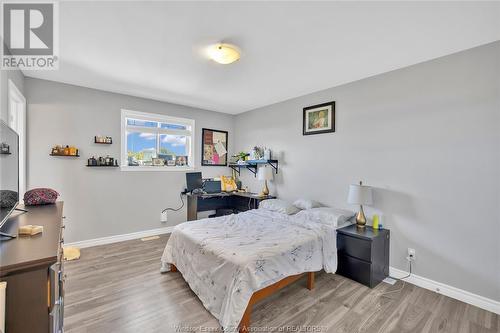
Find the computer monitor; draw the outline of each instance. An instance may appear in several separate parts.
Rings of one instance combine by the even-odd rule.
[[[196,189],[202,189],[203,185],[202,178],[202,173],[200,172],[188,172],[190,173],[186,173],[186,179],[187,191],[190,192]]]
[[[209,180],[208,180],[204,182],[204,189],[206,193],[220,193],[221,191],[221,181]]]

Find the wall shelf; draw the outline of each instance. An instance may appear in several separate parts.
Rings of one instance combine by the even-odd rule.
[[[116,168],[120,166],[118,165],[86,165],[86,167],[99,167],[106,168],[104,167],[111,168]]]
[[[75,157],[80,157],[80,155],[72,155],[56,154],[49,154],[50,156],[63,157],[72,157],[77,158]]]
[[[112,139],[113,138],[109,136],[103,137],[99,137],[99,138],[103,138],[108,139],[108,137],[110,141],[109,142],[103,141],[98,141],[98,137],[99,136],[94,136],[94,143],[96,144],[111,145],[113,143]]]
[[[245,161],[245,164],[230,163],[228,166],[240,175],[241,173],[241,168],[245,168],[254,174],[254,177],[256,177],[259,164],[260,165],[269,165],[274,169],[276,174],[278,174],[278,164],[279,166],[278,160],[274,160],[272,159],[270,160],[253,160]]]

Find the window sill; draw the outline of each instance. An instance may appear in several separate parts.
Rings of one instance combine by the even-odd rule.
[[[142,172],[175,172],[192,171],[196,169],[193,167],[187,166],[189,167],[179,166],[177,167],[171,166],[122,166],[120,168],[121,171]]]

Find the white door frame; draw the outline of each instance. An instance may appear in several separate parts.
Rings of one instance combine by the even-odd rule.
[[[26,99],[17,87],[12,80],[8,79],[8,125],[17,132],[19,136],[19,197],[22,198],[26,190],[27,177],[26,166]]]

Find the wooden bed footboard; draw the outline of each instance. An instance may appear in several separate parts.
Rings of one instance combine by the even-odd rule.
[[[306,286],[311,291],[314,287],[314,272],[309,272],[287,277],[267,287],[257,291],[253,294],[248,304],[239,326],[239,333],[246,333],[249,331],[251,315],[253,305],[264,298],[269,296],[290,284],[301,278],[305,273],[307,276],[307,282]]]
[[[289,276],[267,287],[257,291],[253,294],[248,304],[244,314],[239,325],[239,333],[245,333],[249,332],[250,322],[253,305],[264,298],[269,296],[290,284],[296,281],[306,274],[307,276],[307,282],[306,287],[310,290],[314,289],[314,284],[315,272],[309,272],[300,274]],[[175,265],[171,264],[171,272],[176,272],[178,271]]]

